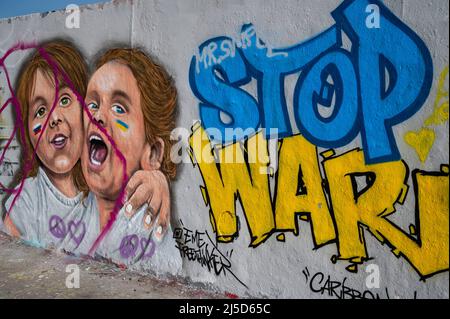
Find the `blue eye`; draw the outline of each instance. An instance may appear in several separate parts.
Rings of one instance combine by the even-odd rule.
[[[113,105],[112,107],[113,111],[119,114],[124,114],[126,113],[124,108],[119,105]]]
[[[97,104],[93,102],[92,102],[87,105],[87,106],[89,110],[98,110],[98,108],[99,108]]]

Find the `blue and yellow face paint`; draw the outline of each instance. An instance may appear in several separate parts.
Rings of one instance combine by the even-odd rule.
[[[33,131],[35,135],[39,134],[41,132],[42,126],[39,122],[38,124],[37,124],[33,127]]]
[[[124,122],[118,119],[116,121],[116,126],[124,132],[126,132],[128,130],[129,126]]]

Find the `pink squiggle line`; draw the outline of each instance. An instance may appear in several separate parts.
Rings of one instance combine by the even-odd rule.
[[[7,143],[6,146],[5,146],[1,156],[0,157],[0,163],[3,163],[4,158],[7,150],[13,139],[17,128],[17,127],[15,124],[13,132],[9,138]],[[10,97],[3,105],[0,110],[0,115],[6,107],[7,106],[12,102],[12,99]],[[1,182],[0,184],[3,190],[5,188]]]
[[[111,229],[121,208],[123,200],[125,196],[125,188],[128,178],[126,171],[126,160],[113,139],[103,127],[98,124],[91,114],[85,103],[84,98],[78,93],[70,79],[64,71],[60,69],[49,54],[44,49],[34,44],[29,44],[19,43],[7,51],[0,61],[0,66],[5,70],[5,74],[12,97],[12,101],[17,113],[17,124],[22,133],[22,145],[26,145],[24,138],[25,132],[23,120],[20,110],[20,105],[13,91],[4,61],[12,52],[19,50],[24,50],[34,48],[39,50],[39,52],[52,69],[55,80],[55,99],[51,109],[42,129],[36,144],[36,150],[38,146],[43,133],[47,126],[49,120],[53,111],[56,106],[59,88],[58,75],[62,76],[64,81],[76,96],[88,118],[106,137],[110,143],[113,149],[115,154],[121,162],[123,168],[122,185],[119,195],[115,202],[113,210],[107,223],[93,244],[89,251],[89,255],[93,255],[99,245],[106,235]],[[22,178],[19,187],[15,190],[16,194],[6,217],[9,216],[17,198],[22,191],[25,178]],[[30,171],[36,156],[36,151],[33,150],[33,156],[31,161],[25,164],[24,171],[24,177]],[[28,150],[24,147],[25,157]]]
[[[5,156],[8,149],[14,138],[17,128],[16,122],[13,131],[6,144],[0,157],[0,163],[3,163],[4,159]],[[0,181],[0,189],[1,189],[10,194],[15,193],[16,191],[14,188],[13,190],[6,188]],[[12,102],[12,98],[9,98],[3,105],[0,110],[0,115],[6,107]]]
[[[15,125],[12,133],[8,140],[8,141],[4,147],[4,149],[0,157],[0,163],[3,163],[6,153],[16,133],[17,129],[17,125]],[[6,188],[0,181],[0,187],[6,192],[11,194],[16,192],[17,191]]]
[[[20,50],[20,51],[28,49],[35,47],[35,44],[31,44],[27,45],[20,42],[8,50],[7,51],[0,60],[0,66],[3,68],[7,82],[11,95],[10,99],[15,109],[17,118],[16,120],[15,127],[16,129],[18,125],[21,132],[21,139],[22,145],[26,145],[24,137],[25,133],[22,116],[20,109],[20,105],[18,100],[14,93],[11,83],[7,68],[4,64],[4,62],[9,55],[16,51]],[[15,203],[23,188],[25,178],[22,178],[18,187],[13,193],[16,193],[11,204],[10,208],[7,212],[5,218],[8,218],[13,207],[14,207]],[[32,167],[30,163],[26,163],[23,168],[24,176],[26,176]],[[24,157],[27,158],[28,150],[25,146],[23,150],[24,154]],[[2,109],[3,112],[3,106]]]
[[[84,111],[92,123],[106,136],[112,147],[116,156],[118,157],[121,162],[123,169],[122,184],[120,192],[118,197],[115,201],[114,207],[109,219],[103,230],[101,232],[90,249],[88,254],[93,255],[101,242],[112,227],[122,206],[122,203],[125,196],[125,187],[128,180],[128,177],[126,173],[126,160],[122,153],[121,153],[112,137],[108,133],[93,117],[86,105],[84,99],[75,89],[73,84],[69,78],[56,64],[43,48],[39,48],[40,54],[46,59],[49,64],[53,69],[53,72],[57,72],[59,71],[65,82],[74,93],[82,106]]]
[[[32,168],[32,165],[36,159],[36,151],[33,150],[32,157],[30,162],[26,163],[24,170],[24,174],[18,191],[14,198],[11,206],[6,215],[8,218],[10,214],[18,197],[22,191],[25,179],[29,172]],[[59,83],[57,80],[57,74],[58,73],[54,72],[55,90],[55,98],[49,113],[49,115],[44,123],[43,128],[37,140],[35,148],[37,149],[40,143],[41,139],[50,119],[51,115],[56,107],[59,88]],[[11,92],[13,92],[13,101],[15,101],[14,105],[16,109],[16,112],[20,113],[20,104],[15,96],[12,88],[10,83],[9,76],[5,72]],[[20,129],[25,132],[24,127],[24,123],[21,114],[20,116],[20,120],[16,125],[18,124]],[[24,132],[22,136],[23,145],[26,145],[24,141],[24,137],[25,133]],[[29,50],[30,46],[20,46],[20,48],[25,47]],[[34,47],[37,48],[36,44]]]
[[[2,113],[4,109],[5,109],[8,104],[12,102],[12,98],[9,98],[3,105],[0,110],[0,113]]]

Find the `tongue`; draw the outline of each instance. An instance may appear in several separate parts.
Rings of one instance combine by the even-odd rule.
[[[92,156],[95,161],[102,163],[105,159],[107,155],[107,151],[106,147],[98,145],[97,144],[94,148],[93,146]]]

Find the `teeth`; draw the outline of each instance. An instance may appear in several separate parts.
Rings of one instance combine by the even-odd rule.
[[[64,141],[65,139],[65,137],[58,137],[54,139],[54,142],[59,143]]]
[[[94,152],[91,153],[91,157],[90,159],[91,163],[97,166],[100,166],[101,164],[101,163],[94,159]]]
[[[92,135],[89,140],[90,141],[94,140],[101,141],[103,140],[98,136],[96,135]]]

